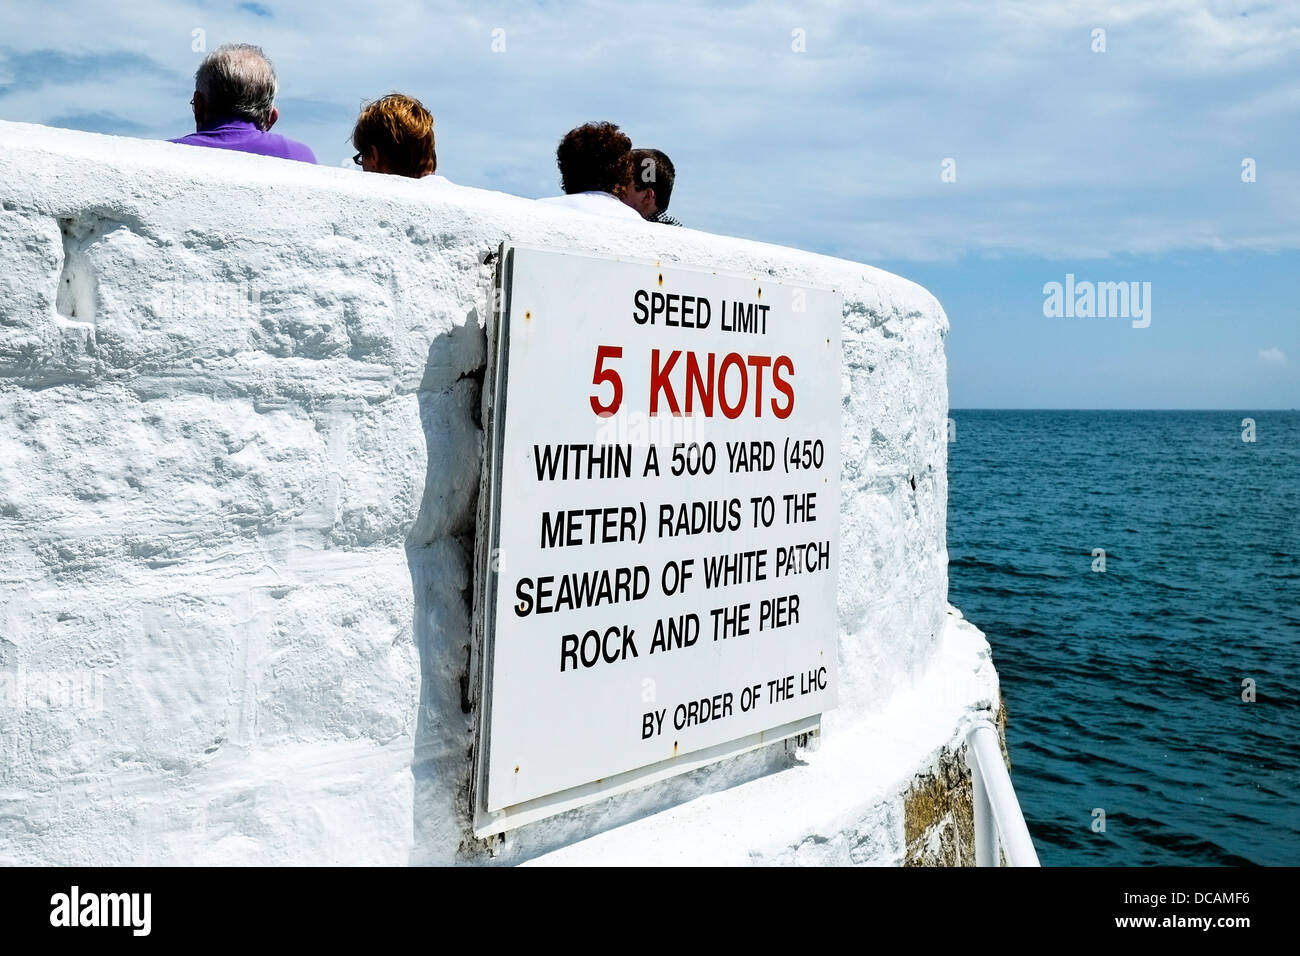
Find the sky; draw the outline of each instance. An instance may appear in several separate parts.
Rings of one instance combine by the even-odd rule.
[[[559,193],[553,150],[566,129],[594,119],[616,121],[638,145],[662,148],[678,172],[670,212],[692,228],[793,246],[874,265],[921,283],[938,297],[949,317],[950,404],[954,407],[1300,409],[1300,2],[1259,0],[898,0],[888,3],[645,3],[603,0],[462,3],[314,0],[21,4],[0,5],[0,118],[151,139],[190,133],[193,72],[205,52],[224,42],[257,42],[274,60],[281,85],[279,133],[308,143],[322,163],[351,165],[350,129],[361,104],[395,89],[419,97],[436,116],[439,171],[457,183],[537,197]],[[1050,284],[1127,283],[1148,313],[1138,320],[1116,307],[1099,316],[1049,314]]]

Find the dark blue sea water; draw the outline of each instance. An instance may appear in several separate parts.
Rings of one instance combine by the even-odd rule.
[[[988,635],[1007,705],[1013,781],[1044,865],[1300,865],[1300,412],[961,411],[957,409],[950,453],[949,545],[951,602]],[[1256,421],[1256,441],[1242,442],[1243,417]],[[1105,549],[1105,572],[1093,572],[1094,548]],[[1245,679],[1255,681],[1255,702],[1242,701]],[[1105,832],[1094,832],[1095,809],[1105,812]]]

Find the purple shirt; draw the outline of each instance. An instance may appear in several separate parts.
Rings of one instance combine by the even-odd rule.
[[[316,159],[309,147],[276,134],[260,130],[253,122],[239,118],[230,118],[216,123],[197,132],[169,141],[180,144],[232,150],[316,164]]]

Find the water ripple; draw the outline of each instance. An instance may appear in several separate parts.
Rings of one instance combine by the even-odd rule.
[[[1045,865],[1221,865],[1300,864],[1300,569],[1300,414],[1289,412],[1031,412],[953,411],[959,440],[950,444],[949,510],[950,600],[989,635],[1010,715],[1008,738],[1016,787]],[[1240,420],[1248,415],[1257,421],[1257,442],[1242,443]],[[1094,549],[1105,549],[1105,571],[1093,571],[1100,556]]]

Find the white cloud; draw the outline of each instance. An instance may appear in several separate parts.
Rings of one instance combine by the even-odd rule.
[[[1284,352],[1280,348],[1274,347],[1266,349],[1259,349],[1258,354],[1259,360],[1265,364],[1281,366],[1286,364],[1287,358]]]

